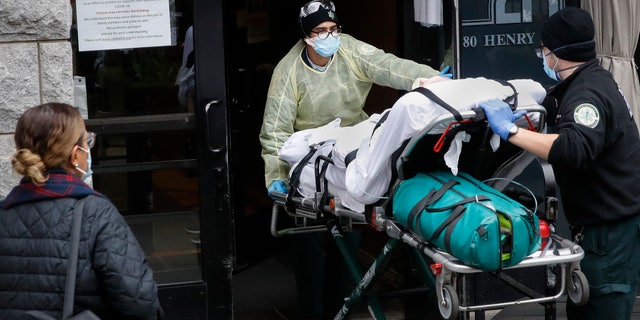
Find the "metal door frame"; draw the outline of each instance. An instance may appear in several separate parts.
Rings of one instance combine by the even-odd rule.
[[[232,248],[233,240],[233,219],[229,162],[230,146],[226,74],[225,59],[227,41],[225,35],[227,10],[222,0],[194,0],[194,43],[196,74],[196,96],[195,101],[196,131],[199,138],[198,145],[201,240],[201,264],[206,297],[207,319],[233,319],[231,282],[234,259]]]

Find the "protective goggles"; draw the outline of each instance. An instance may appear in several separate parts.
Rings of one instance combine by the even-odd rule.
[[[320,7],[322,7],[330,11],[335,12],[335,6],[333,2],[331,1],[321,1],[315,0],[309,2],[303,6],[300,10],[300,18],[305,17],[314,13],[318,11]]]

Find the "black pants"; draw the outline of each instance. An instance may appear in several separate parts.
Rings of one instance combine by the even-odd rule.
[[[625,320],[630,319],[638,288],[638,279],[640,268],[640,215],[636,217],[616,222],[584,227],[575,231],[581,232],[584,237],[579,243],[585,251],[585,255],[580,265],[589,282],[590,297],[585,306],[574,306],[569,299],[567,305],[567,315],[570,320],[600,319],[615,320]]]
[[[354,287],[355,283],[350,273],[345,261],[333,239],[325,232],[314,232],[316,233],[300,234],[292,237],[292,244],[294,256],[299,315],[300,319],[332,319],[344,302],[344,298],[349,294]],[[360,231],[344,232],[344,239],[351,252],[356,256],[360,240]]]

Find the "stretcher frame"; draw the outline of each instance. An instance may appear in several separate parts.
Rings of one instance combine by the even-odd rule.
[[[373,319],[386,319],[375,294],[370,289],[373,280],[387,262],[391,253],[399,243],[407,244],[417,256],[422,278],[430,289],[435,290],[439,312],[444,319],[458,319],[460,312],[464,313],[502,308],[515,305],[537,303],[545,305],[552,304],[565,294],[577,305],[586,303],[589,295],[588,283],[578,264],[585,254],[580,246],[552,232],[545,248],[535,252],[516,265],[493,272],[498,278],[528,296],[511,301],[472,305],[461,305],[458,296],[457,279],[467,274],[486,272],[466,265],[451,255],[433,246],[386,214],[384,205],[367,206],[366,212],[356,212],[342,206],[338,197],[329,194],[324,189],[321,162],[333,163],[331,159],[323,156],[318,156],[315,163],[317,191],[312,199],[275,192],[271,223],[271,232],[274,237],[313,232],[329,232],[344,257],[356,286],[333,319],[345,319],[355,306],[363,301],[367,303],[369,312]],[[389,239],[367,271],[363,273],[353,253],[348,249],[341,234],[358,226],[366,226],[386,233]],[[560,274],[559,289],[549,290],[549,285],[545,283],[545,296],[522,285],[501,271],[505,270],[540,266],[560,266]],[[451,126],[455,121],[450,113],[439,117],[413,137],[404,148],[401,157],[410,153],[422,137],[436,127]],[[545,200],[545,219],[550,222],[552,231],[557,209],[557,198],[548,196]],[[281,210],[296,220],[296,226],[278,229],[278,217]],[[461,112],[464,121],[484,121],[484,113],[479,109]],[[544,107],[535,105],[521,109],[540,114],[538,131],[542,130],[545,113]],[[545,309],[545,319],[555,319],[555,307]],[[550,167],[546,167],[543,172],[545,179],[552,179],[553,175],[549,173]],[[403,179],[400,161],[397,162],[399,178]],[[424,255],[434,262],[427,266]],[[546,310],[553,310],[553,314],[548,314]]]

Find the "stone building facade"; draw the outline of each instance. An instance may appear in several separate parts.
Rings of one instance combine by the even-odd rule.
[[[56,101],[73,104],[73,54],[70,38],[70,33],[72,22],[72,8],[69,0],[28,0],[24,1],[8,0],[0,0],[0,199],[4,198],[15,184],[19,181],[19,177],[11,168],[10,160],[15,150],[13,136],[17,119],[29,107],[46,102]]]

